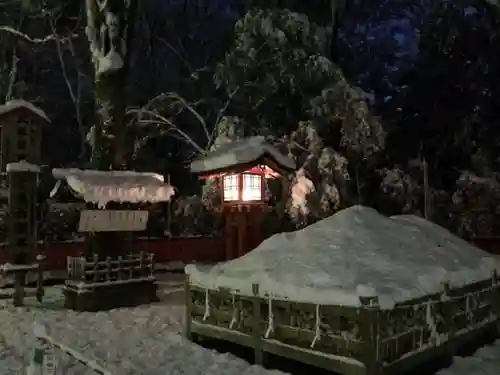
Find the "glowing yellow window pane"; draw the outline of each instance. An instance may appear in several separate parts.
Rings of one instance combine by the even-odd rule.
[[[235,201],[239,199],[238,175],[228,175],[223,177],[224,191],[224,201]]]
[[[260,175],[243,174],[243,184],[242,199],[245,201],[256,201],[262,199],[262,192],[261,187],[262,180]]]

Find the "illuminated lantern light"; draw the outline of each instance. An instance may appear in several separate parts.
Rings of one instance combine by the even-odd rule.
[[[257,201],[262,200],[262,189],[263,183],[261,175],[257,175],[244,173],[242,176],[242,201]]]
[[[258,202],[264,200],[264,179],[276,177],[277,173],[267,166],[258,166],[239,174],[227,174],[222,177],[222,189],[224,202]]]
[[[231,175],[227,175],[223,177],[223,189],[224,201],[238,201],[239,199],[239,175],[233,174]]]

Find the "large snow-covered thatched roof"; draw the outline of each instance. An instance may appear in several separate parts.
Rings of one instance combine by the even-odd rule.
[[[155,173],[145,173],[129,171],[104,171],[72,169],[53,169],[53,175],[56,179],[65,181],[73,192],[86,202],[94,203],[103,208],[110,202],[135,203],[156,203],[169,201],[175,192],[172,186],[164,182],[163,176]]]
[[[388,218],[368,207],[354,206],[316,223],[299,231],[274,235],[245,256],[206,270],[191,264],[185,268],[191,283],[210,289],[222,287],[244,294],[252,295],[252,283],[259,283],[259,293],[275,298],[322,304],[359,305],[360,297],[377,296],[382,307],[389,308],[396,303],[443,291],[443,282],[449,282],[452,287],[458,287],[492,277],[493,269],[500,270],[500,260],[458,238],[444,228],[422,218],[410,215],[404,215]]]
[[[51,122],[49,118],[43,110],[37,107],[31,103],[21,99],[13,99],[0,106],[0,116],[14,111],[23,108],[28,110],[44,120],[49,123]]]
[[[251,167],[257,164],[265,164],[279,172],[284,171],[290,172],[296,168],[295,162],[266,141],[263,136],[253,136],[222,145],[214,151],[207,154],[191,163],[191,170],[193,173],[204,174],[222,172],[229,168],[236,170],[243,168]]]

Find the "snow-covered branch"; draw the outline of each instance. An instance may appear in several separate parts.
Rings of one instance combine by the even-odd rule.
[[[203,153],[204,151],[189,135],[180,129],[170,120],[164,116],[152,111],[143,108],[141,109],[130,109],[127,113],[134,113],[139,116],[137,121],[139,125],[153,125],[164,127],[160,131],[160,135],[166,134],[170,131],[177,132],[181,136],[183,140],[196,149],[198,153]],[[136,152],[138,147],[148,140],[153,137],[150,135],[136,141]],[[143,119],[142,116],[147,115],[150,119]]]
[[[14,35],[21,38],[26,41],[33,44],[43,44],[49,42],[58,40],[58,36],[54,34],[49,35],[43,38],[33,38],[22,32],[9,26],[0,26],[0,31],[6,32]],[[70,35],[65,37],[78,37],[78,35],[76,34],[72,34]]]
[[[223,118],[226,111],[239,88],[238,87],[230,93],[227,100],[218,112],[214,125],[211,130],[203,116],[197,111],[196,107],[201,101],[190,103],[177,93],[174,92],[162,93],[149,100],[142,108],[136,109],[129,109],[127,114],[132,114],[136,116],[138,125],[167,125],[167,130],[164,129],[160,131],[161,135],[171,132],[176,133],[182,139],[195,148],[198,153],[204,153],[213,144],[216,131],[217,125]],[[157,108],[163,104],[166,104],[168,109],[172,109],[180,105],[173,117],[179,115],[182,111],[187,110],[197,121],[202,127],[207,140],[205,149],[197,143],[185,132],[181,130],[168,118],[159,114]],[[153,136],[149,135],[136,142],[136,149],[142,145]],[[158,137],[158,134],[153,135]]]
[[[81,148],[80,152],[80,156],[83,156],[85,149],[86,134],[81,113],[81,73],[75,65],[77,71],[76,76],[75,86],[74,88],[69,76],[67,66],[63,54],[63,43],[56,33],[55,26],[52,24],[53,34],[55,37],[57,54],[64,80],[68,90],[68,93],[75,109],[75,115],[80,135]],[[66,39],[67,48],[76,63],[74,47],[72,42],[70,39]]]

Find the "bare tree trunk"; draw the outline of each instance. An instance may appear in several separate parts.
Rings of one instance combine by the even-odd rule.
[[[331,20],[331,28],[332,32],[330,44],[330,49],[331,57],[332,61],[337,63],[339,58],[338,43],[338,38],[343,15],[346,9],[349,4],[349,0],[330,0]]]
[[[97,121],[93,128],[93,132],[91,164],[93,168],[105,170],[125,168],[127,163],[126,158],[127,154],[126,103],[126,81],[129,68],[130,48],[137,5],[137,0],[86,0],[87,22],[86,31],[94,67],[95,93],[95,100],[98,112]],[[112,233],[97,233],[90,241],[92,250],[102,257],[110,255],[117,255],[125,251],[124,245],[121,241],[122,237]]]
[[[94,128],[93,150],[91,160],[92,167],[100,169],[121,168],[125,167],[127,154],[126,145],[125,112],[126,106],[125,90],[129,63],[130,47],[137,5],[137,0],[86,0],[87,16],[87,26],[86,30],[94,66],[95,78],[95,97],[99,116]]]
[[[10,51],[11,55],[9,63],[6,64],[4,73],[9,75],[5,85],[3,89],[1,90],[3,98],[2,99],[6,102],[14,98],[16,94],[14,91],[17,78],[18,60],[19,60],[18,56],[17,39],[15,35],[10,38],[10,43],[4,43],[7,45],[1,46],[6,49],[2,52],[6,54]],[[24,33],[26,22],[26,7],[22,4],[20,12],[17,29],[20,33]]]

